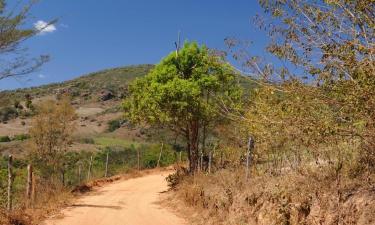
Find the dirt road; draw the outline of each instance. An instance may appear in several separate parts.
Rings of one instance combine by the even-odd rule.
[[[46,225],[183,225],[187,224],[183,219],[178,217],[169,210],[164,208],[157,203],[161,193],[167,190],[167,186],[165,178],[168,174],[168,172],[158,172],[138,178],[111,183],[100,188],[79,199],[74,205],[62,211],[62,218],[57,218],[51,219],[45,222]]]

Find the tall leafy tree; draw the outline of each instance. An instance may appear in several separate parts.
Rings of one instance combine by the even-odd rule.
[[[188,152],[190,172],[194,172],[197,168],[198,164],[199,139],[200,133],[205,132],[210,127],[223,121],[224,116],[222,106],[230,104],[238,106],[241,90],[236,81],[236,77],[232,67],[219,56],[204,46],[200,46],[194,42],[190,43],[186,42],[181,50],[171,53],[158,64],[148,75],[143,78],[138,79],[129,87],[130,95],[125,101],[124,106],[127,117],[133,121],[138,122],[143,122],[165,126],[185,137]]]
[[[24,23],[28,22],[30,10],[34,3],[33,1],[26,5],[20,10],[15,10],[17,9],[10,10],[6,7],[7,5],[5,0],[0,0],[0,58],[1,56],[0,65],[0,80],[5,78],[25,75],[35,71],[49,59],[48,55],[43,55],[38,57],[30,58],[27,53],[27,50],[21,46],[24,41],[38,34],[43,28],[38,30],[31,27],[26,27]],[[52,21],[45,26],[49,26],[56,21]]]

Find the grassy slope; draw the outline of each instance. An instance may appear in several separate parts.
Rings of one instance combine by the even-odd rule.
[[[67,90],[77,98],[84,98],[85,101],[95,101],[97,100],[96,96],[103,90],[111,90],[117,97],[121,97],[122,92],[125,91],[129,82],[138,77],[143,76],[149,72],[153,65],[144,64],[146,65],[140,65],[123,67],[110,69],[97,72],[82,76],[72,80],[59,83],[50,84],[36,87],[0,92],[0,107],[12,105],[15,100],[24,101],[25,97],[25,94],[29,94],[34,98],[39,98],[45,96],[56,94],[57,90]]]

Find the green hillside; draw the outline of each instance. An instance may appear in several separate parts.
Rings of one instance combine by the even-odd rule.
[[[50,95],[53,95],[65,92],[69,92],[74,98],[78,98],[84,100],[85,102],[98,101],[102,91],[112,93],[116,97],[121,98],[126,92],[127,86],[129,82],[137,77],[143,76],[149,72],[153,67],[153,65],[146,64],[144,65],[128,66],[124,67],[109,69],[85,75],[72,80],[59,83],[50,84],[37,87],[28,88],[9,91],[4,91],[0,92],[0,107],[11,106],[16,100],[21,101],[25,101],[25,95],[29,94],[33,98],[37,98]]]

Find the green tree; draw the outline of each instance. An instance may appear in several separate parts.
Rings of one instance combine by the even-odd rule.
[[[206,129],[213,128],[214,125],[224,121],[225,114],[228,104],[232,107],[238,107],[240,102],[241,90],[236,81],[236,76],[232,68],[228,63],[224,61],[223,57],[219,56],[204,46],[200,46],[194,42],[190,43],[186,42],[181,50],[171,53],[165,58],[145,77],[135,80],[129,88],[130,96],[125,100],[124,105],[127,117],[134,122],[145,122],[149,124],[161,125],[169,128],[173,131],[185,137],[188,153],[190,171],[194,172],[198,167],[199,135]]]
[[[28,22],[29,14],[30,10],[34,3],[34,0],[19,10],[14,9],[10,10],[6,7],[7,5],[5,0],[0,0],[0,56],[2,56],[2,62],[0,65],[0,80],[8,77],[25,75],[35,71],[50,58],[46,54],[35,58],[29,58],[25,50],[21,45],[24,41],[38,34],[44,28],[37,30],[37,29],[25,27],[25,23]],[[51,22],[46,25],[48,26],[56,21],[51,21]]]

